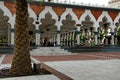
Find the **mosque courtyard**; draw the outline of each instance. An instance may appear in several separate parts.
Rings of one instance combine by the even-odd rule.
[[[14,54],[16,49],[15,42],[15,32],[17,32],[14,26],[15,24],[15,17],[16,15],[15,4],[14,0],[1,0],[0,3],[0,80],[27,80],[25,79],[32,80],[120,80],[120,75],[119,77],[120,71],[120,35],[120,9],[118,8],[109,7],[101,6],[95,6],[78,4],[72,3],[74,4],[62,3],[57,3],[53,1],[55,0],[49,0],[47,3],[46,0],[40,1],[28,1],[28,14],[29,12],[28,21],[28,35],[29,35],[27,39],[29,40],[28,44],[30,48],[30,55],[31,61],[30,66],[32,65],[33,71],[36,67],[37,70],[41,70],[43,69],[49,72],[51,74],[39,75],[34,75],[17,77],[3,78],[1,77],[3,68],[4,69],[8,69],[11,67],[13,56],[13,52]],[[25,50],[29,50],[29,48],[25,49],[19,49],[23,46],[28,43],[25,43],[25,44],[17,48],[18,49],[22,52],[26,53]],[[16,60],[15,60],[17,64],[18,63],[18,59],[21,62],[23,57],[27,57],[24,54],[23,56]],[[23,38],[19,39],[18,43],[22,43],[22,39]],[[25,68],[28,64],[24,67],[20,67],[18,70],[20,71],[20,68]],[[26,61],[26,58],[24,58],[23,62],[20,63],[24,64],[22,63]],[[19,64],[18,67],[20,66]]]
[[[108,52],[104,53],[100,52],[98,53],[92,52],[94,53],[73,53],[69,54],[53,55],[31,55],[31,59],[32,63],[40,63],[40,66],[48,71],[53,74],[45,75],[40,75],[26,76],[22,77],[6,78],[1,78],[1,80],[18,80],[22,79],[23,80],[27,79],[32,80],[118,80],[120,79],[119,75],[120,71],[119,69],[120,65],[120,53],[118,52]],[[0,54],[0,69],[4,67],[9,67],[11,66],[11,62],[12,60],[13,54]]]

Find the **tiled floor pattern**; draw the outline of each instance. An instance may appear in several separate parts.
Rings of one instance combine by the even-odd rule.
[[[65,55],[52,55],[46,56],[48,55],[44,56],[39,56],[41,55],[37,56],[31,56],[32,62],[39,62],[54,61],[64,61],[79,60],[101,60],[102,58],[102,60],[106,59],[104,60],[109,59],[120,59],[120,53],[81,53],[79,54]],[[2,64],[12,63],[11,62],[13,57],[12,53],[11,55],[9,54],[7,54],[2,62]],[[3,56],[2,54],[1,56]]]
[[[42,63],[42,62],[66,75],[73,78],[75,80],[120,80],[120,77],[118,75],[120,71],[119,72],[118,67],[120,67],[120,53],[78,53],[80,54],[64,55],[55,55],[43,56],[37,55],[39,56],[33,56],[32,54],[31,58],[32,62]],[[4,67],[10,67],[13,56],[12,54],[6,54],[8,55],[1,54],[0,57],[0,69]],[[40,77],[39,79],[34,76],[30,76],[32,77],[28,79],[31,80],[61,80],[54,75],[47,75],[45,76],[38,76]],[[24,77],[24,79],[22,77],[20,78],[14,78],[0,79],[1,80],[19,80],[21,79],[24,80],[28,78],[26,77]],[[53,77],[54,78],[49,78],[49,77]],[[106,75],[109,74],[111,75]],[[113,75],[115,76],[112,76]],[[104,78],[101,78],[102,77]]]

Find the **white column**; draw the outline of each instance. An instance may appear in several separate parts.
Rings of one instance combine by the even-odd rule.
[[[56,40],[56,35],[53,36],[54,47],[56,46],[56,42],[55,44]]]
[[[69,44],[71,47],[72,37],[72,33],[70,31],[70,40]]]
[[[68,33],[66,33],[66,46],[68,46]]]
[[[117,40],[118,42],[117,37],[117,36],[115,36],[115,45],[117,45]]]
[[[80,26],[77,26],[77,45],[80,45]]]
[[[35,35],[36,39],[36,46],[40,46],[40,34],[39,25],[36,25]]]
[[[11,46],[14,46],[14,29],[10,29],[12,30],[11,33]]]
[[[105,45],[108,45],[108,37],[106,35],[105,40]]]
[[[60,30],[58,30],[57,33],[57,46],[60,46]]]
[[[94,32],[95,34],[95,45],[98,45],[98,32]]]
[[[77,45],[80,45],[80,34],[77,34]]]
[[[67,33],[65,33],[65,46],[67,46]]]
[[[111,44],[114,45],[114,32],[111,32]]]

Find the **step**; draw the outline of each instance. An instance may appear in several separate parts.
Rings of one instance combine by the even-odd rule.
[[[67,54],[71,53],[66,50],[62,49],[59,47],[37,47],[37,48],[32,50],[32,51],[29,52],[32,54],[45,54],[43,55],[52,54]]]

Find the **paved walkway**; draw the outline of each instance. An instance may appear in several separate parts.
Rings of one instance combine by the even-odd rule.
[[[45,62],[45,64],[54,69],[60,72],[73,79],[74,80],[120,80],[120,60],[90,60],[88,61],[66,61],[50,62]]]
[[[52,69],[56,71],[53,71],[54,75],[40,75],[25,77],[6,78],[2,79],[2,77],[0,80],[27,80],[25,79],[32,80],[69,80],[73,79],[74,80],[120,80],[119,73],[120,75],[120,53],[86,53],[82,54],[82,53],[80,54],[63,55],[59,55],[39,56],[40,55],[36,56],[32,55],[31,57],[32,63],[34,62],[41,63],[48,66],[48,69],[47,67],[43,67],[46,68],[48,70]],[[13,55],[5,54],[7,55],[1,54],[0,57],[0,69],[4,67],[10,67]],[[60,79],[63,75],[64,77],[61,79]],[[67,79],[70,78],[72,78],[71,79]],[[66,79],[63,79],[64,78]]]
[[[35,76],[30,76],[20,77],[8,78],[4,78],[0,79],[1,80],[61,80],[54,75],[37,75]]]

